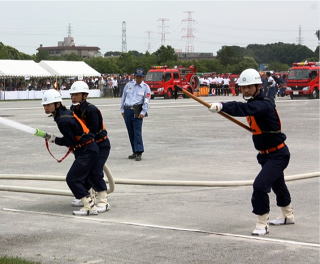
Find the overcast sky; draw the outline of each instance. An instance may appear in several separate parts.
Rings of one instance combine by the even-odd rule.
[[[76,45],[96,46],[100,48],[102,53],[109,51],[121,51],[122,31],[122,21],[126,21],[126,29],[127,49],[145,52],[148,47],[147,31],[151,31],[151,38],[150,43],[152,52],[158,49],[161,44],[161,27],[160,18],[169,19],[165,22],[166,40],[165,44],[185,52],[186,41],[182,36],[186,35],[187,23],[182,21],[189,15],[185,11],[192,11],[191,15],[194,20],[192,33],[195,37],[193,44],[194,52],[211,52],[215,53],[224,45],[236,45],[244,47],[250,44],[263,44],[279,42],[298,44],[299,26],[301,26],[301,33],[302,43],[314,51],[318,41],[315,35],[315,31],[320,28],[320,5],[318,1],[163,1],[24,1],[0,1],[0,41],[28,54],[35,54],[40,44],[47,46],[56,46],[58,41],[62,41],[66,35],[69,22]]]

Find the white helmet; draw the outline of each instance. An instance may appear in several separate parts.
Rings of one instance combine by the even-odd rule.
[[[254,69],[246,69],[241,73],[237,82],[239,86],[245,86],[255,84],[262,84],[262,82],[259,72]]]
[[[69,92],[70,94],[81,93],[85,93],[89,94],[89,88],[86,82],[82,81],[77,81],[72,84],[70,90],[69,88]]]
[[[60,93],[57,90],[53,89],[49,89],[43,93],[42,101],[42,105],[45,105],[58,102],[62,102],[62,97]]]

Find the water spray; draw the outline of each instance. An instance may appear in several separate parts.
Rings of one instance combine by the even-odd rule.
[[[48,138],[49,136],[49,134],[42,130],[37,128],[33,128],[31,127],[18,122],[1,117],[0,118],[0,124],[2,124],[25,132],[37,136],[44,138]]]

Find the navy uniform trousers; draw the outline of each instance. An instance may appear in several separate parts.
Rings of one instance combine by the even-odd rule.
[[[143,153],[144,149],[142,137],[142,129],[143,119],[137,118],[134,117],[134,110],[125,108],[124,111],[124,119],[127,129],[133,153]]]
[[[80,199],[84,197],[89,195],[87,185],[88,181],[98,185],[96,177],[91,177],[94,175],[90,172],[94,167],[96,165],[96,161],[98,157],[99,151],[98,147],[96,143],[92,143],[74,151],[75,159],[70,169],[67,174],[66,181],[69,187],[76,199]]]
[[[104,177],[103,168],[109,156],[110,151],[111,147],[109,139],[108,138],[102,142],[97,144],[99,148],[99,153],[96,161],[95,164],[92,169],[89,179],[89,184],[88,182],[87,187],[89,190],[92,186],[96,192],[99,192],[107,190],[107,186],[105,180],[103,179]]]
[[[284,148],[268,154],[258,154],[257,159],[262,168],[261,170],[255,179],[253,185],[253,192],[251,201],[253,208],[253,213],[260,215],[266,214],[270,211],[269,202],[269,198],[268,194],[272,189],[276,196],[277,204],[280,207],[285,207],[291,203],[291,198],[284,179],[284,175],[283,171],[287,166],[289,162],[290,157],[290,153],[286,145]]]

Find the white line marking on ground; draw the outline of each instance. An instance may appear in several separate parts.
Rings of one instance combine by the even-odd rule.
[[[156,225],[139,223],[122,221],[115,221],[104,219],[91,217],[81,216],[77,216],[46,212],[32,211],[22,210],[20,209],[2,208],[3,211],[18,213],[34,214],[50,216],[76,219],[93,222],[129,225],[133,226],[144,227],[159,229],[179,231],[208,234],[208,235],[223,236],[227,237],[238,238],[248,240],[257,240],[261,241],[277,243],[282,244],[288,244],[301,246],[312,247],[320,248],[320,244],[312,243],[281,239],[276,239],[264,237],[242,235],[229,233],[223,233],[211,231],[202,230],[198,229],[180,228],[179,227]]]

